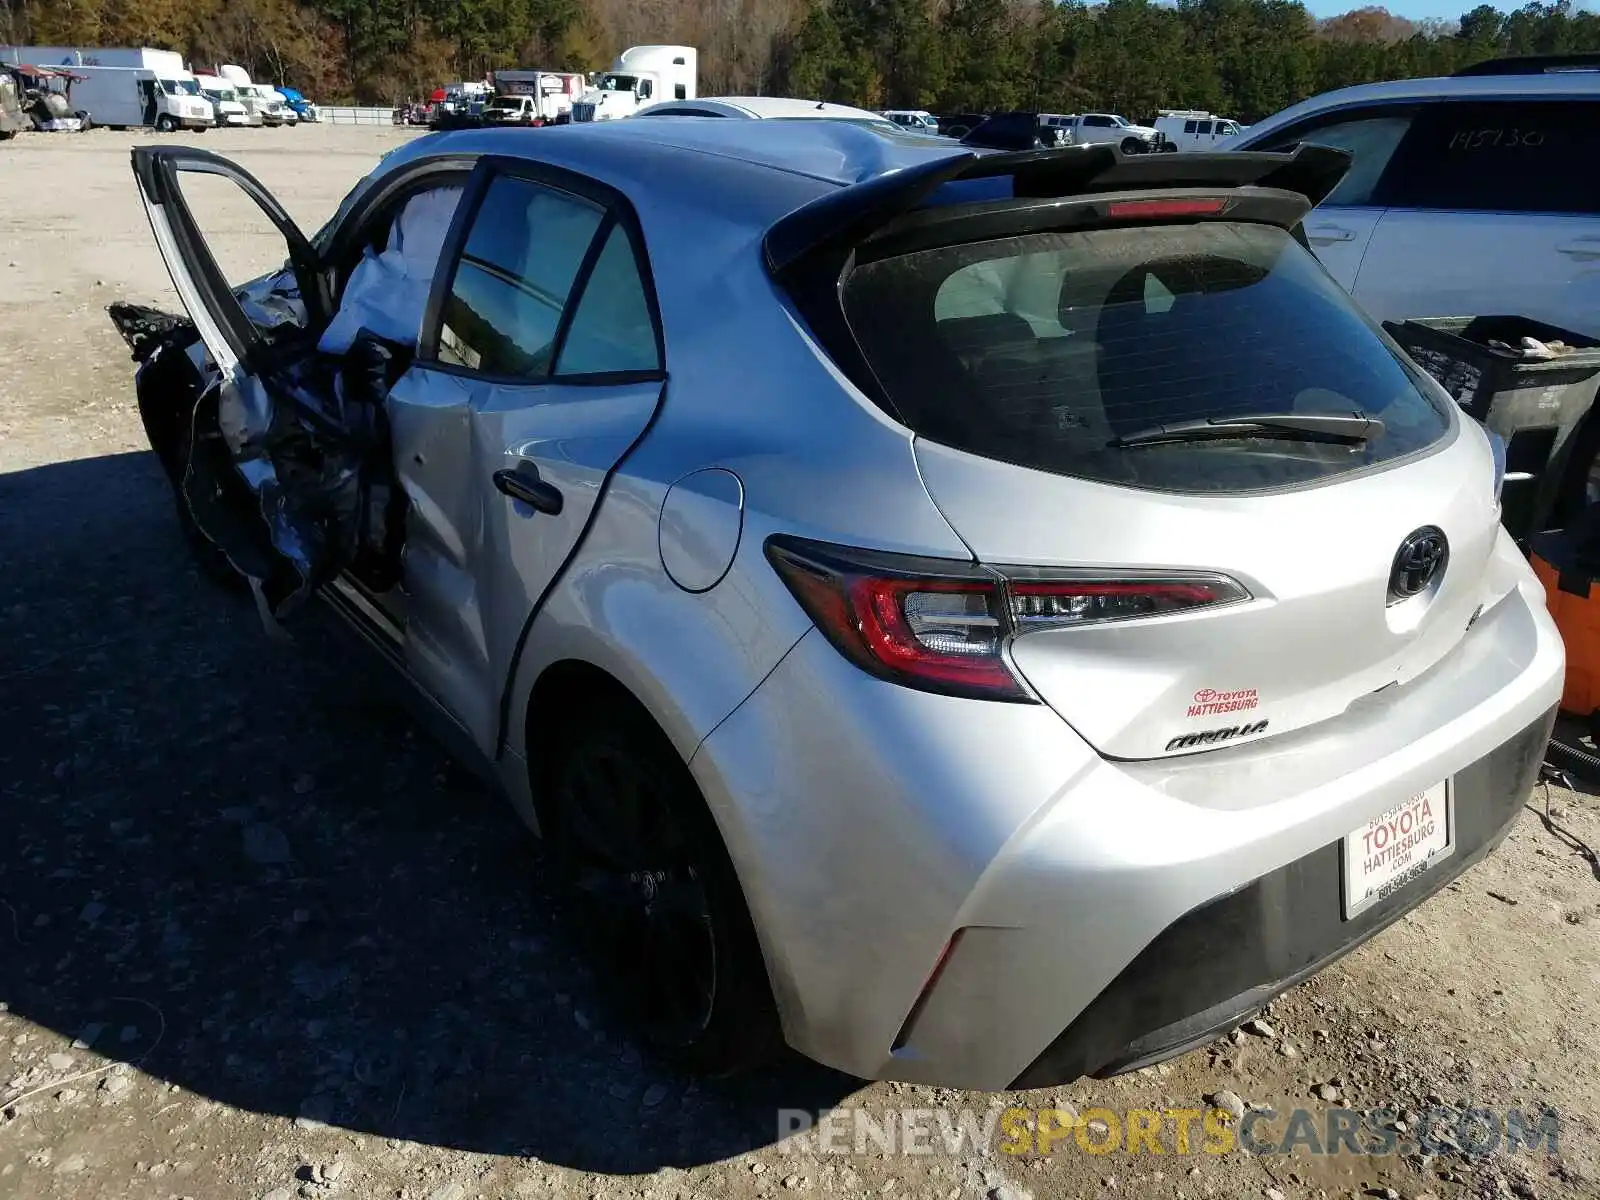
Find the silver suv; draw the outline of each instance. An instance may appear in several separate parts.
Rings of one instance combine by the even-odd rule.
[[[245,170],[185,146],[135,150],[135,175],[188,318],[116,308],[137,357],[139,405],[192,545],[210,571],[246,583],[272,623],[317,595],[424,701],[436,724],[545,835],[585,903],[586,937],[651,1047],[697,1068],[719,1071],[758,1059],[781,1041],[852,1074],[1001,1089],[1122,1071],[1198,1045],[1401,916],[1491,849],[1514,821],[1536,774],[1561,688],[1564,655],[1535,580],[1498,523],[1498,449],[1357,309],[1298,240],[1299,222],[1345,170],[1341,154],[1123,156],[1112,146],[1005,155],[841,122],[680,118],[424,137],[391,153],[312,240]],[[224,276],[185,196],[194,180],[232,178],[284,232],[289,266],[253,283]]]

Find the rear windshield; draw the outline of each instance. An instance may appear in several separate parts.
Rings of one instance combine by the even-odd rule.
[[[962,450],[1052,472],[1136,487],[1199,492],[1245,491],[1303,484],[1412,454],[1437,442],[1451,425],[1446,398],[1400,356],[1307,251],[1281,228],[1257,224],[1209,223],[1039,234],[918,251],[861,265],[845,281],[845,311],[863,351],[902,420],[920,435]],[[1114,448],[1111,441],[1178,421],[1266,414],[1350,414],[1358,411],[1384,422],[1384,432],[1356,446],[1256,438]]]

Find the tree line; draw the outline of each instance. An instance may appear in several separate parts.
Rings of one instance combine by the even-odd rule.
[[[600,70],[627,45],[655,42],[693,44],[701,50],[700,94],[781,94],[863,105],[961,111],[1021,108],[1065,112],[1100,109],[1147,117],[1160,108],[1201,108],[1251,122],[1322,90],[1382,79],[1445,74],[1496,55],[1600,51],[1600,17],[1561,0],[1505,12],[1481,5],[1453,21],[1407,21],[1375,6],[1317,21],[1298,0],[895,0],[0,0],[0,43],[154,47],[180,50],[195,67],[237,62],[257,78],[292,85],[324,102],[394,103],[454,80],[482,78],[498,67]]]

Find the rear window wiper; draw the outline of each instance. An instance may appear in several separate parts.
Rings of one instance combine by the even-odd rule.
[[[1110,441],[1108,447],[1117,449],[1159,444],[1209,440],[1240,440],[1261,437],[1352,445],[1362,444],[1383,434],[1385,426],[1380,419],[1357,412],[1346,414],[1266,413],[1231,417],[1194,419],[1154,426]]]

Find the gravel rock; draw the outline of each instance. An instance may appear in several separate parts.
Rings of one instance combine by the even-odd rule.
[[[659,1083],[655,1083],[646,1088],[642,1098],[643,1107],[652,1108],[658,1106],[665,1100],[668,1094],[668,1087]]]
[[[121,1074],[111,1074],[100,1081],[99,1088],[114,1098],[121,1096],[132,1088],[132,1080]]]
[[[989,1200],[1034,1200],[1031,1192],[1011,1184],[1003,1184],[991,1189],[988,1194]]]
[[[1299,1051],[1292,1043],[1284,1042],[1278,1046],[1278,1052],[1283,1056],[1289,1058],[1297,1057]]]
[[[430,1195],[428,1200],[463,1200],[466,1194],[466,1190],[462,1184],[455,1182],[449,1182],[439,1186]]]
[[[1331,1103],[1339,1101],[1342,1097],[1342,1091],[1330,1083],[1320,1083],[1312,1089],[1313,1094],[1318,1098]]]
[[[1245,1102],[1234,1092],[1227,1090],[1221,1090],[1206,1097],[1207,1102],[1216,1108],[1227,1112],[1236,1120],[1242,1119],[1246,1110]]]
[[[1263,1194],[1267,1200],[1285,1200],[1285,1193],[1276,1188],[1270,1187],[1265,1189]]]
[[[1268,1038],[1276,1038],[1276,1032],[1273,1026],[1265,1020],[1260,1018],[1255,1018],[1243,1024],[1242,1028],[1245,1032],[1259,1037]]]
[[[264,1194],[261,1200],[293,1200],[294,1193],[292,1189],[288,1187],[278,1187]]]
[[[46,1061],[51,1070],[58,1071],[66,1071],[73,1068],[75,1061],[71,1055],[58,1052],[48,1055]]]

